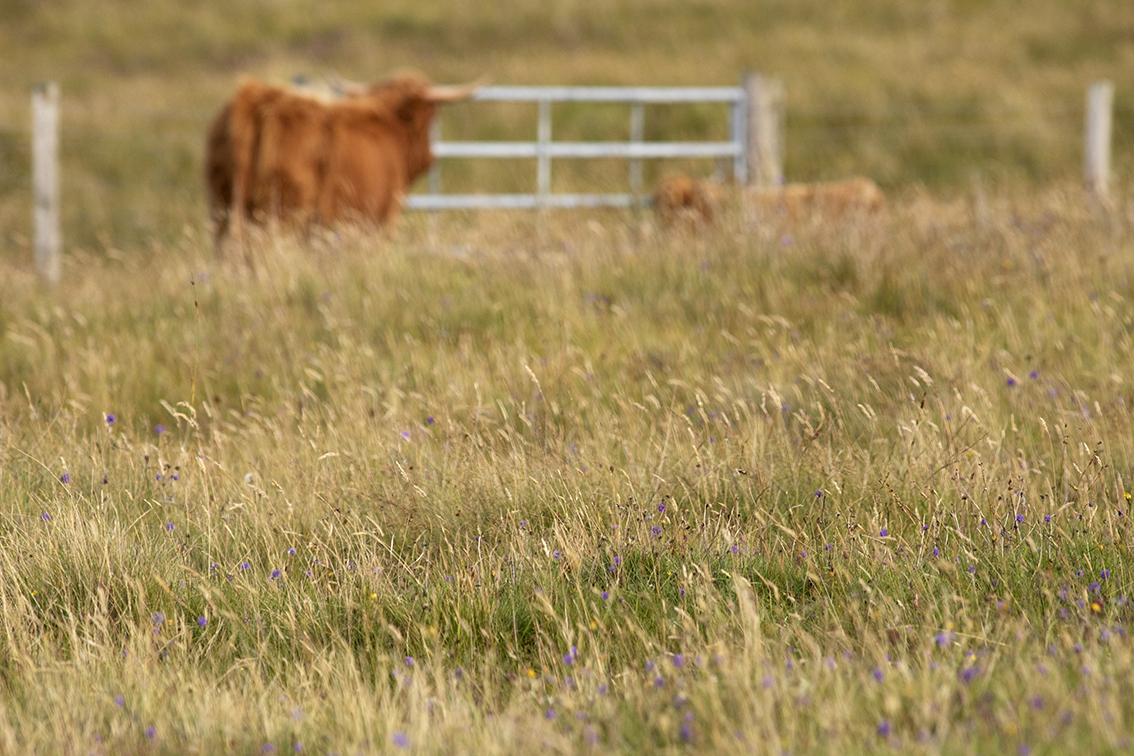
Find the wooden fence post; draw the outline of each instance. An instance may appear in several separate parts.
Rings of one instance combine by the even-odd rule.
[[[1084,167],[1086,188],[1102,199],[1108,199],[1114,87],[1111,81],[1097,81],[1088,88],[1085,133]]]
[[[750,184],[759,187],[773,187],[782,185],[784,181],[783,163],[784,149],[784,106],[785,96],[783,83],[781,79],[751,73],[745,76],[745,89],[747,97],[747,179]]]
[[[58,284],[61,278],[61,259],[60,254],[61,240],[59,218],[58,119],[59,88],[55,82],[35,86],[32,96],[34,222],[34,254],[37,271],[52,285]]]

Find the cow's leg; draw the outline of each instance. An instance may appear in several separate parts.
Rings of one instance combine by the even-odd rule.
[[[221,211],[212,213],[213,225],[213,250],[215,259],[221,259],[223,256],[223,244],[229,229],[229,213],[225,211]]]

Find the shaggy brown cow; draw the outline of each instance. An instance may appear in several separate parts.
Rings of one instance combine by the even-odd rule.
[[[305,229],[311,224],[348,220],[387,223],[400,212],[407,187],[433,163],[428,130],[437,104],[467,97],[475,87],[434,87],[418,76],[408,75],[367,86],[353,85],[340,100],[328,102],[327,98],[244,79],[234,97],[215,117],[207,138],[205,172],[211,216],[215,224],[214,240],[218,249],[231,224],[233,235],[240,241],[244,221],[260,224],[276,218]]]
[[[664,225],[671,227],[684,219],[695,225],[712,223],[713,215],[713,199],[705,182],[696,180],[684,175],[675,175],[664,179],[659,183],[653,197],[654,208]]]
[[[793,224],[810,220],[832,221],[836,220],[865,219],[878,216],[885,208],[885,195],[871,179],[857,177],[843,181],[811,184],[791,184],[778,188],[747,190],[744,195],[744,204],[758,214],[772,218],[778,218]]]
[[[826,222],[877,218],[885,208],[885,196],[873,181],[865,178],[853,178],[844,181],[812,184],[791,184],[776,188],[744,189],[741,195],[744,207],[755,214],[760,222],[780,222],[797,227],[802,223],[820,221]],[[660,182],[654,196],[654,207],[663,223],[669,227],[684,219],[695,225],[711,224],[716,209],[723,204],[727,186],[707,180],[696,180],[684,175],[675,175]]]

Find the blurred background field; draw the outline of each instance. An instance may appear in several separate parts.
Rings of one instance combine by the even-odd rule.
[[[280,80],[335,71],[348,78],[371,80],[403,67],[419,69],[441,83],[488,77],[497,84],[733,85],[747,69],[782,76],[788,92],[786,171],[789,180],[809,181],[863,174],[890,189],[917,183],[945,192],[967,192],[975,170],[990,191],[1077,176],[1080,171],[1084,90],[1091,79],[1110,78],[1116,83],[1115,169],[1123,182],[1132,168],[1129,121],[1134,112],[1134,8],[1120,0],[948,2],[773,0],[625,0],[597,2],[335,2],[241,0],[150,5],[124,1],[12,0],[0,8],[0,224],[4,254],[28,254],[29,216],[28,98],[33,82],[55,78],[63,89],[64,239],[94,253],[111,245],[137,247],[176,239],[186,224],[200,226],[204,215],[199,166],[205,126],[243,72]],[[473,103],[452,108],[444,118],[447,138],[534,138],[535,109]],[[556,138],[624,138],[629,125],[624,107],[564,106],[555,113]],[[646,139],[710,138],[726,121],[713,108],[647,108]],[[446,165],[446,189],[531,190],[534,168],[490,162]],[[561,160],[555,165],[556,187],[614,191],[626,180],[624,166],[591,166]],[[647,162],[647,186],[671,168],[711,173],[712,164],[672,166]]]
[[[1134,212],[1127,200],[1133,9],[1120,2],[686,2],[550,3],[34,2],[0,5],[0,751],[7,753],[1007,753],[1125,753],[1134,735],[1131,541]],[[448,83],[489,75],[498,84],[734,84],[745,68],[784,76],[788,90],[787,171],[790,181],[870,175],[888,191],[881,216],[768,221],[730,195],[710,228],[663,228],[648,211],[410,214],[386,234],[320,229],[305,246],[287,235],[256,234],[247,261],[212,257],[199,178],[204,125],[244,71],[275,79],[330,71],[365,80],[407,65]],[[31,83],[56,78],[63,89],[64,280],[52,290],[31,269],[27,110]],[[1114,202],[1093,202],[1080,188],[1083,91],[1093,78],[1117,83]],[[529,138],[535,113],[465,103],[446,112],[448,137]],[[646,137],[712,137],[724,118],[712,109],[647,109]],[[625,136],[622,110],[557,110],[557,138]],[[531,166],[453,166],[445,188],[530,188]],[[597,191],[625,178],[624,165],[574,169],[558,161],[556,182]],[[714,166],[660,164],[646,182],[679,168],[709,173]]]

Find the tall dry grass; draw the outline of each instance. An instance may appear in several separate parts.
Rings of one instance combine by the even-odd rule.
[[[152,254],[70,257],[59,292],[40,290],[22,266],[5,263],[0,278],[0,645],[0,739],[6,751],[193,752],[584,751],[822,752],[1115,751],[1130,747],[1129,549],[1130,209],[1089,207],[1075,188],[1054,186],[1036,194],[995,195],[981,211],[915,191],[892,197],[889,218],[877,224],[770,226],[731,206],[711,233],[662,232],[650,217],[618,213],[412,217],[382,238],[336,228],[302,248],[289,238],[259,238],[250,265],[212,260],[206,241],[191,233]]]

